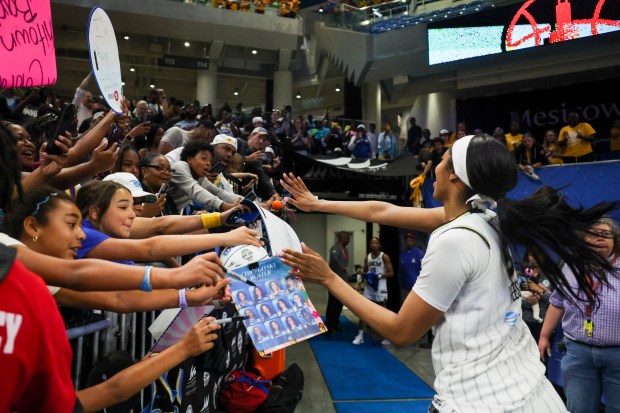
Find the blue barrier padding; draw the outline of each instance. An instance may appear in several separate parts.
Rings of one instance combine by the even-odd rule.
[[[110,327],[110,321],[106,319],[107,320],[102,320],[97,322],[85,325],[66,330],[69,340],[70,340],[93,333],[99,331],[104,330]]]

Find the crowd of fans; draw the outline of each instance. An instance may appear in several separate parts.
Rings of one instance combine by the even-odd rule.
[[[299,0],[231,0],[184,0],[185,3],[190,3],[208,5],[218,8],[244,12],[252,12],[260,14],[264,14],[266,8],[279,8],[279,15],[285,17],[294,18],[299,14],[300,4]]]
[[[293,115],[291,106],[268,112],[257,106],[247,113],[240,102],[234,109],[227,105],[216,111],[212,106],[169,98],[164,90],[154,89],[140,101],[125,100],[121,115],[108,110],[106,104],[88,91],[91,74],[77,87],[72,103],[66,103],[49,88],[34,88],[22,96],[9,94],[0,97],[0,136],[2,140],[2,237],[0,244],[18,246],[18,256],[28,269],[42,276],[58,305],[71,308],[131,312],[208,303],[213,300],[230,301],[215,254],[180,260],[176,258],[222,246],[245,244],[258,245],[256,231],[243,227],[231,231],[229,217],[239,210],[243,196],[256,196],[265,208],[274,210],[282,190],[278,183],[283,174],[294,170],[296,154],[347,156],[359,159],[394,160],[407,151],[419,159],[421,173],[432,175],[445,150],[468,133],[465,122],[460,122],[455,131],[441,130],[437,138],[411,118],[406,140],[394,131],[390,122],[383,122],[380,132],[374,123],[366,124],[332,118],[327,113],[320,119]],[[592,144],[597,134],[589,124],[580,122],[577,112],[570,112],[568,124],[558,132],[547,130],[542,146],[529,131],[522,134],[518,123],[513,123],[508,134],[498,127],[492,135],[514,154],[517,167],[531,174],[540,165],[595,161]],[[216,327],[200,324],[176,347],[180,352],[144,361],[148,364],[120,377],[131,385],[117,379],[77,395],[88,412],[124,398],[179,362],[179,358],[210,349]],[[15,397],[8,402],[19,411],[33,411],[30,404],[67,396],[63,403],[75,403],[75,394],[71,399],[69,365],[57,360],[55,385],[48,388],[41,400]],[[538,274],[535,257],[527,257],[538,280],[525,282],[534,296],[526,301],[534,306],[552,294]],[[75,111],[73,126],[56,134],[57,119],[71,107]],[[620,149],[620,122],[615,120],[611,133],[612,150]],[[42,359],[53,358],[54,346],[67,347],[66,340],[57,336],[50,344],[49,355],[41,354]],[[535,326],[549,306],[548,302],[528,322]],[[64,330],[60,317],[54,316],[47,326]],[[57,314],[54,303],[44,301],[46,314]],[[184,287],[203,285],[186,293]],[[80,266],[66,264],[79,258]],[[64,313],[65,322],[76,314]],[[14,271],[29,272],[21,266]]]

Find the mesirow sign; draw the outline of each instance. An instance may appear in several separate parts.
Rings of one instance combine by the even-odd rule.
[[[570,111],[575,111],[580,114],[581,119],[588,122],[595,122],[601,118],[612,119],[620,116],[620,108],[615,101],[610,103],[606,103],[592,104],[582,107],[577,106],[573,107],[568,107],[564,102],[559,109],[553,109],[546,111],[535,111],[528,109],[521,112],[512,112],[513,118],[520,119],[521,125],[536,126],[548,126],[565,125],[569,122],[567,116]]]

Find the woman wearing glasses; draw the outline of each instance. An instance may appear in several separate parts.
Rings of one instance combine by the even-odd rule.
[[[178,215],[173,199],[167,196],[166,191],[172,177],[172,170],[169,162],[165,156],[158,153],[148,153],[142,161],[140,167],[141,184],[146,191],[157,194],[158,198],[157,203],[144,205],[142,217],[153,217],[163,215]]]
[[[617,239],[619,234],[618,227],[611,218],[603,218],[584,235],[585,240],[600,257],[608,261],[615,271],[606,274],[606,281],[594,276],[588,277],[588,281],[596,294],[594,298],[585,292],[579,292],[578,300],[566,295],[559,289],[552,294],[538,345],[541,359],[551,355],[550,336],[561,320],[566,340],[566,353],[561,362],[562,377],[569,410],[574,413],[589,412],[596,412],[600,410],[601,395],[605,395],[607,412],[620,412],[620,322],[620,280]],[[562,270],[574,293],[579,291],[576,278],[566,264]]]

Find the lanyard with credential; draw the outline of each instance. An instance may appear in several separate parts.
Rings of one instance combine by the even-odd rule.
[[[588,338],[593,336],[593,331],[592,312],[593,312],[592,305],[588,303],[585,308],[585,313],[586,319],[584,322],[584,332]],[[593,299],[593,294],[596,289],[600,283],[600,280],[596,280],[593,284],[592,279],[589,275],[586,280],[591,287],[592,292],[587,293],[589,299]],[[614,256],[610,263],[611,266],[613,266],[618,258],[617,256]]]

